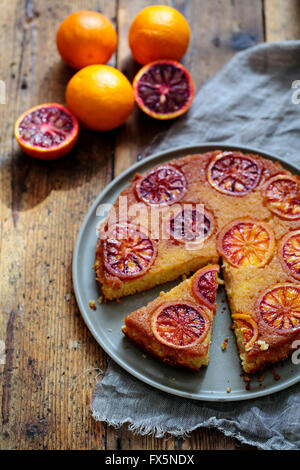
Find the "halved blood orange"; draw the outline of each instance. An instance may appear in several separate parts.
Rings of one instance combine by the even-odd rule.
[[[14,128],[15,137],[23,151],[32,157],[44,160],[50,160],[62,157],[72,149],[77,139],[79,127],[77,118],[65,107],[56,103],[46,103],[32,108],[23,113],[17,120]]]
[[[112,229],[104,242],[103,251],[104,265],[107,271],[113,275],[121,279],[129,279],[138,277],[144,274],[149,270],[155,259],[157,251],[155,244],[148,236],[133,226],[126,224],[119,224]]]
[[[273,254],[275,245],[275,239],[274,234],[270,227],[266,223],[249,218],[242,218],[233,221],[225,227],[218,236],[217,247],[219,254],[229,263],[233,266],[239,268],[249,266],[262,267],[269,262]]]
[[[257,187],[260,180],[262,171],[261,166],[257,159],[250,155],[242,154],[238,152],[222,152],[213,157],[208,167],[207,176],[209,182],[213,188],[222,193],[233,196],[244,196]]]
[[[211,310],[215,312],[216,310],[216,305],[215,303],[216,299],[216,295],[218,284],[218,274],[220,269],[218,265],[210,265],[200,270],[193,278],[191,287],[193,295],[199,302],[204,304]]]
[[[204,307],[192,303],[190,302],[181,301],[177,302],[172,302],[164,304],[154,311],[151,322],[152,331],[157,340],[167,346],[178,349],[191,347],[203,341],[207,335],[210,324],[210,320],[206,312]]]
[[[163,206],[170,205],[180,200],[186,191],[186,179],[182,172],[170,165],[163,165],[154,169],[143,178],[136,183],[136,194],[139,199],[148,205],[159,206]]]
[[[286,234],[281,240],[278,247],[278,257],[280,260],[283,267],[287,273],[296,279],[300,281],[300,230],[295,230]]]
[[[207,210],[201,211],[196,208],[181,207],[177,210],[166,223],[168,232],[173,239],[181,243],[192,242],[199,240],[203,241],[210,237],[214,231],[215,227],[215,220],[213,215]]]
[[[262,194],[264,202],[267,207],[271,212],[284,219],[291,220],[295,220],[300,218],[300,181],[295,177],[282,174],[278,174],[269,179],[264,185],[262,189]]]
[[[193,81],[189,73],[183,65],[178,62],[164,59],[153,62],[144,66],[137,74],[133,81],[133,85],[136,101],[138,105],[145,113],[154,118],[162,120],[173,119],[185,113],[192,103],[194,96],[194,86]]]
[[[254,345],[258,338],[258,326],[256,322],[250,315],[237,313],[232,315],[235,325],[239,330],[242,334],[244,339],[244,346],[246,351],[249,351]]]
[[[288,334],[300,330],[300,285],[289,283],[284,283],[275,285],[267,290],[260,298],[258,302],[258,309],[261,317],[265,324],[280,334]]]

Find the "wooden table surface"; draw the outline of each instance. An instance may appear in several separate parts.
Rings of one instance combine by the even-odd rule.
[[[118,32],[118,49],[109,64],[119,67],[131,80],[138,67],[130,57],[127,38],[129,25],[139,9],[155,3],[172,5],[183,13],[191,25],[192,41],[183,62],[191,72],[198,89],[240,49],[260,42],[300,38],[300,2],[296,0],[179,0],[156,2],[152,0],[0,0],[0,79],[6,83],[6,104],[0,104],[0,151],[1,171],[0,200],[1,243],[0,247],[1,279],[0,341],[6,344],[6,363],[0,366],[0,384],[1,422],[0,449],[234,449],[247,447],[215,430],[199,429],[186,439],[142,437],[133,435],[126,427],[116,430],[92,419],[89,406],[99,370],[105,368],[106,356],[84,325],[73,294],[71,272],[72,254],[78,230],[92,201],[112,179],[138,159],[147,156],[145,150],[157,134],[172,124],[153,121],[136,110],[125,125],[116,131],[103,134],[81,130],[78,144],[72,153],[59,161],[50,163],[35,161],[23,155],[13,137],[13,124],[19,114],[35,104],[52,101],[64,102],[64,89],[73,71],[63,64],[56,50],[55,33],[61,21],[73,11],[84,9],[98,10],[111,19]]]

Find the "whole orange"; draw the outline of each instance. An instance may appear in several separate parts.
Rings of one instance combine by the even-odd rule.
[[[76,69],[79,69],[92,64],[105,64],[110,58],[116,49],[117,41],[117,35],[111,22],[105,16],[98,12],[83,10],[74,13],[65,19],[61,24],[57,32],[56,42],[58,50],[62,58],[67,64]]]
[[[165,6],[150,6],[139,12],[132,22],[129,32],[129,44],[133,55],[137,62],[143,65],[159,59],[172,59],[180,62],[187,49],[190,37],[190,28],[186,20],[181,13],[171,7]]]
[[[67,86],[66,91],[66,100],[67,106],[76,117],[87,127],[93,130],[105,131],[113,129],[124,123],[132,112],[134,105],[134,95],[132,86],[126,77],[118,70],[110,66],[104,65],[91,65],[80,70],[72,77]]]

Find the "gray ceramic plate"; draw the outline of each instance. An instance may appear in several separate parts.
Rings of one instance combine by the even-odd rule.
[[[73,278],[75,293],[80,310],[87,326],[97,341],[111,358],[132,375],[152,386],[169,393],[192,399],[212,401],[224,401],[245,400],[273,393],[286,388],[300,381],[300,365],[293,365],[290,358],[275,367],[281,379],[276,382],[271,372],[266,372],[262,384],[256,378],[252,380],[250,392],[245,389],[245,383],[241,376],[242,372],[233,333],[228,329],[231,322],[224,289],[219,289],[217,301],[219,306],[214,324],[210,354],[210,365],[197,373],[172,368],[148,356],[144,358],[141,351],[125,338],[121,331],[124,316],[154,299],[162,289],[167,290],[178,283],[175,282],[123,299],[121,304],[114,302],[99,305],[97,301],[100,295],[94,274],[93,267],[96,242],[96,228],[101,219],[95,215],[98,204],[113,203],[119,194],[126,186],[135,172],[145,172],[160,163],[194,153],[201,153],[218,148],[226,150],[234,149],[256,153],[281,163],[293,172],[300,174],[299,169],[285,163],[279,158],[256,149],[217,143],[207,143],[207,144],[170,150],[153,156],[134,165],[110,183],[94,202],[85,219],[78,236],[73,259]],[[220,349],[225,336],[229,336],[229,344],[225,353]],[[89,302],[92,299],[96,300],[96,310],[89,309]],[[225,392],[229,386],[232,393]]]

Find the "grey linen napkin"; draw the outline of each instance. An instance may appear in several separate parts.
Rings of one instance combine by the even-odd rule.
[[[297,105],[298,95],[295,81],[300,79],[300,41],[289,41],[279,43],[263,44],[237,54],[224,68],[205,84],[198,93],[188,114],[173,124],[165,135],[158,137],[147,154],[174,147],[212,141],[236,144],[248,144],[277,154],[286,160],[300,165],[300,104]],[[110,361],[106,372],[95,388],[91,409],[94,418],[117,427],[127,422],[130,430],[143,434],[151,433],[160,438],[166,433],[176,436],[182,436],[199,427],[216,427],[228,436],[232,436],[243,442],[265,449],[291,450],[300,448],[300,383],[284,391],[262,398],[243,402],[229,403],[198,402],[169,395],[152,388],[137,380]]]

